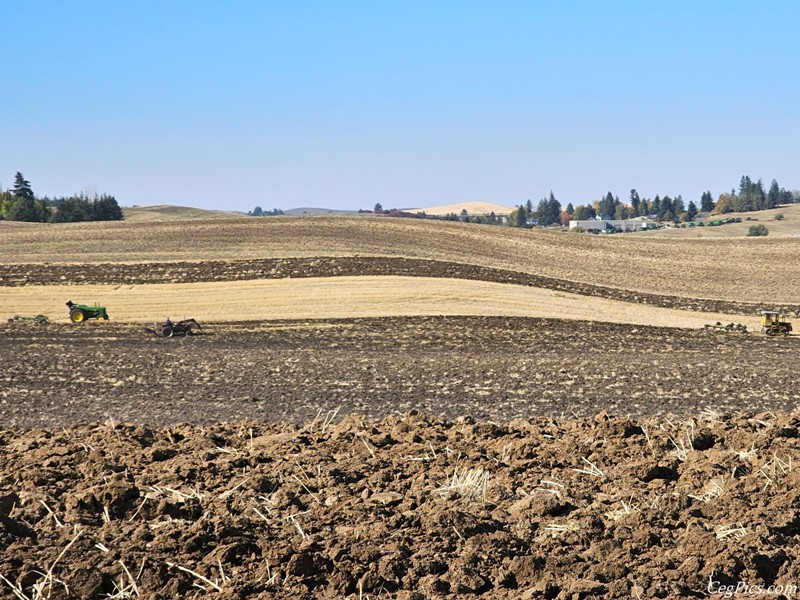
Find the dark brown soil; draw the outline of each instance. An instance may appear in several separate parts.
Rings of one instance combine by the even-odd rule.
[[[307,423],[321,410],[340,409],[340,414],[360,414],[371,420],[414,409],[455,419],[464,415],[501,422],[538,415],[591,415],[602,409],[621,416],[694,415],[706,408],[723,411],[790,411],[800,400],[800,383],[795,370],[800,361],[800,338],[769,338],[762,335],[519,318],[433,317],[221,324],[204,322],[204,334],[163,340],[141,326],[91,321],[82,325],[19,323],[0,327],[0,355],[4,356],[0,382],[0,426],[55,427],[108,419],[160,427],[179,422],[208,423],[254,419],[272,422]]]
[[[717,597],[723,586],[786,586],[800,583],[800,491],[800,421],[796,415],[705,415],[697,421],[631,420],[615,418],[536,418],[495,425],[463,419],[453,422],[410,411],[380,421],[326,414],[302,427],[251,422],[203,427],[180,425],[159,429],[110,423],[39,431],[11,428],[0,432],[0,576],[3,596],[34,597],[35,585],[44,585],[44,598],[245,598],[623,598]]]
[[[319,257],[251,260],[155,263],[76,265],[18,264],[0,265],[0,286],[75,284],[104,284],[125,285],[149,283],[183,283],[287,278],[386,275],[466,279],[529,286],[648,305],[688,310],[734,314],[756,314],[759,309],[776,307],[753,303],[661,295],[595,285],[501,269],[497,269],[462,263],[390,257]],[[800,304],[781,306],[788,311],[800,311]]]

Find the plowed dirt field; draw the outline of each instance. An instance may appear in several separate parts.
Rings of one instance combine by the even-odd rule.
[[[539,319],[462,317],[388,318],[217,324],[206,323],[203,335],[163,340],[139,325],[89,322],[80,327],[69,324],[15,324],[0,329],[4,370],[0,377],[0,422],[22,426],[53,427],[106,419],[160,426],[182,421],[204,423],[250,419],[298,423],[309,422],[319,409],[358,414],[374,420],[413,408],[454,418],[466,414],[482,420],[502,421],[535,415],[591,415],[604,408],[619,415],[693,415],[702,410],[789,410],[800,401],[800,383],[792,367],[800,356],[800,337],[774,339],[759,335]]]
[[[178,425],[156,430],[112,423],[38,431],[7,429],[1,433],[0,580],[5,597],[100,598],[396,598],[422,600],[428,598],[721,598],[735,589],[763,590],[759,597],[793,598],[800,575],[798,497],[800,444],[797,416],[706,414],[702,420],[688,422],[607,418],[535,418],[499,425],[434,418],[413,412],[376,421],[325,414],[301,427],[250,422],[202,427]]]

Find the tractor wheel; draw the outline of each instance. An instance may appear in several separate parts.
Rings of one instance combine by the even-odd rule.
[[[85,313],[81,309],[77,309],[70,312],[70,320],[74,323],[79,323],[84,321],[86,317]]]
[[[174,335],[174,331],[172,327],[168,325],[167,326],[163,326],[161,329],[161,336],[165,338],[169,338],[173,336]]]
[[[107,318],[101,315],[99,316],[98,316],[96,320],[99,321],[105,321],[106,319]]]

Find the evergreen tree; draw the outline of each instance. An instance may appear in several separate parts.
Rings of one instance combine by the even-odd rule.
[[[573,207],[572,203],[568,203],[567,207],[566,208],[566,212],[571,216],[573,215],[574,211],[574,207]]]
[[[753,182],[749,177],[745,175],[740,179],[739,193],[734,195],[733,202],[733,210],[743,212],[763,209],[767,207],[767,197],[763,186],[763,182],[760,178],[757,182]]]
[[[5,211],[5,216],[8,220],[32,222],[45,222],[49,220],[50,214],[50,208],[41,202],[36,200],[29,181],[25,180],[21,172],[17,172],[15,176],[15,183],[12,189],[10,206]]]
[[[547,203],[548,207],[548,219],[550,220],[550,224],[556,224],[560,222],[561,208],[561,204],[555,197],[551,189]]]
[[[632,189],[630,193],[631,216],[634,217],[640,216],[639,208],[640,210],[641,201],[640,197],[636,189]]]
[[[512,216],[514,216],[514,226],[523,228],[527,226],[527,211],[525,205],[520,205],[515,212],[517,214],[512,213]]]
[[[701,204],[700,211],[707,213],[711,213],[714,209],[714,201],[710,191],[707,191],[702,194],[701,199]]]
[[[547,199],[544,198],[539,201],[535,214],[540,226],[546,226],[552,224],[550,213],[549,204]]]
[[[651,207],[651,211],[655,216],[656,220],[660,220],[662,212],[661,207],[661,200],[658,194],[653,199]]]
[[[690,201],[688,205],[687,212],[689,221],[693,221],[694,220],[696,216],[698,211],[696,206],[694,202]]]
[[[673,201],[673,213],[677,215],[685,211],[685,207],[684,202],[680,193]]]
[[[760,178],[754,185],[753,189],[754,201],[754,205],[758,207],[759,210],[768,208],[767,203],[767,196],[766,192],[764,188],[763,182]]]
[[[21,172],[16,172],[14,186],[12,190],[12,195],[20,199],[33,201],[35,197],[29,181],[25,180]]]
[[[660,207],[660,220],[672,220],[674,213],[673,200],[669,195],[665,195],[661,200]]]
[[[600,200],[599,212],[603,218],[613,218],[616,208],[617,202],[611,192],[608,192],[606,196]]]
[[[29,198],[17,197],[13,203],[8,215],[8,219],[14,221],[39,222],[45,222],[49,220],[50,214],[50,209],[37,200]]]
[[[766,208],[774,208],[780,205],[783,196],[778,184],[776,180],[773,178],[767,197]]]
[[[103,195],[95,198],[91,206],[91,219],[97,221],[102,221],[123,220],[124,216],[115,198],[111,195]]]
[[[91,206],[87,199],[82,196],[58,199],[49,202],[53,209],[53,222],[81,222],[90,220]]]

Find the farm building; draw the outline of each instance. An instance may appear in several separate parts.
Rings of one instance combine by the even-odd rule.
[[[570,231],[579,227],[590,233],[613,232],[633,232],[657,227],[657,224],[653,221],[645,219],[612,220],[610,219],[593,219],[589,220],[570,220],[569,225]]]

